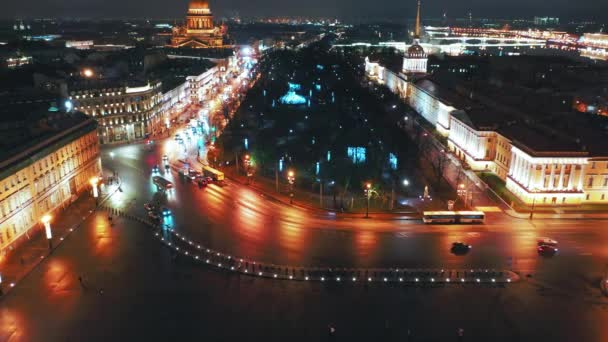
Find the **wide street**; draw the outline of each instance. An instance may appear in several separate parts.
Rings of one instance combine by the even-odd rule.
[[[606,269],[608,234],[603,220],[560,220],[515,218],[501,212],[488,212],[484,225],[425,225],[418,219],[397,214],[344,214],[292,205],[272,193],[264,193],[230,178],[222,186],[212,184],[203,188],[177,174],[186,165],[201,170],[197,157],[205,158],[205,137],[192,134],[189,139],[183,128],[174,127],[184,140],[185,150],[172,136],[149,143],[104,147],[101,155],[105,174],[117,173],[122,188],[102,204],[122,212],[110,221],[108,212],[100,208],[14,288],[0,299],[0,341],[43,341],[192,340],[231,341],[238,338],[309,341],[330,340],[458,341],[457,330],[465,329],[464,341],[513,341],[541,339],[556,341],[606,341],[608,333],[603,324],[608,317],[608,301],[598,288]],[[324,282],[271,279],[241,274],[193,260],[160,243],[153,229],[134,218],[149,219],[144,203],[158,202],[172,213],[162,220],[167,235],[170,228],[189,240],[233,258],[292,267],[433,269],[482,269],[511,270],[519,274],[520,280],[507,284],[437,283],[405,284],[328,279]],[[559,253],[550,257],[537,254],[537,240],[543,236],[559,241]],[[173,191],[159,193],[152,180],[155,165],[159,165],[160,175],[173,183]],[[469,253],[457,255],[450,251],[453,242],[464,242],[473,246]],[[336,328],[335,337],[327,334],[330,325]],[[165,154],[170,168],[165,170]]]
[[[484,226],[426,226],[416,221],[377,219],[340,219],[321,213],[310,213],[263,197],[246,187],[232,182],[222,188],[212,185],[202,190],[188,182],[181,182],[174,170],[167,178],[173,179],[177,188],[165,203],[173,211],[175,229],[219,250],[260,260],[294,264],[437,267],[461,265],[467,267],[506,267],[511,256],[514,271],[533,275],[517,283],[497,287],[468,285],[406,286],[377,284],[313,283],[266,279],[230,274],[177,258],[157,241],[148,227],[122,218],[115,218],[112,228],[105,212],[100,212],[92,217],[8,295],[2,299],[0,313],[0,341],[159,340],[173,339],[196,340],[203,338],[219,341],[246,337],[273,340],[290,339],[306,341],[326,338],[329,323],[337,328],[336,340],[367,340],[385,336],[387,340],[407,340],[408,330],[412,341],[456,341],[456,329],[464,328],[466,341],[507,341],[542,338],[558,341],[603,341],[608,335],[601,324],[607,317],[606,302],[597,286],[604,266],[606,234],[599,221],[526,221],[494,216]],[[135,215],[144,216],[143,204],[152,198],[151,166],[162,161],[163,143],[159,141],[151,152],[143,145],[117,147],[103,151],[104,166],[118,172],[123,182],[123,192],[112,197],[111,204]],[[536,237],[546,235],[560,241],[560,253],[552,258],[540,258],[535,251]],[[449,253],[449,245],[459,239],[473,244],[473,250],[467,256],[455,256]],[[83,276],[84,286],[79,285],[78,276]]]

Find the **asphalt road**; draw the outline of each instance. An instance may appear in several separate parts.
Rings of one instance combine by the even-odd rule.
[[[604,269],[608,251],[604,246],[608,235],[604,228],[606,222],[599,220],[536,220],[532,221],[513,218],[501,213],[489,213],[487,225],[426,226],[419,221],[389,219],[385,216],[370,219],[356,218],[341,218],[328,212],[308,210],[290,206],[262,195],[245,185],[228,181],[224,188],[214,185],[201,189],[193,183],[181,180],[174,170],[164,175],[175,184],[174,192],[165,197],[159,196],[151,182],[151,169],[154,164],[162,164],[162,155],[167,154],[172,161],[184,156],[174,154],[174,142],[159,142],[151,150],[141,145],[113,148],[114,159],[104,160],[104,165],[118,171],[124,183],[123,199],[115,199],[114,204],[142,217],[146,215],[143,204],[154,198],[160,199],[174,214],[168,223],[177,231],[196,242],[238,257],[285,265],[304,266],[432,268],[490,268],[511,269],[525,276],[529,274],[536,280],[567,291],[594,291]],[[549,237],[560,242],[558,254],[552,257],[540,257],[535,249],[539,237]],[[473,245],[471,252],[463,256],[451,254],[450,245],[458,240]],[[195,147],[191,147],[190,154],[194,155]]]
[[[523,281],[502,287],[456,285],[429,287],[366,284],[289,282],[234,275],[176,258],[154,238],[149,228],[118,217],[111,228],[105,213],[94,215],[9,294],[0,300],[0,341],[36,341],[189,340],[231,341],[239,339],[317,341],[329,340],[350,341],[378,340],[401,341],[409,341],[457,341],[456,330],[463,327],[466,341],[524,341],[541,339],[555,341],[605,341],[608,337],[604,322],[608,318],[607,303],[597,287],[607,260],[605,221],[519,220],[496,213],[490,214],[487,225],[467,226],[426,226],[419,222],[381,219],[341,219],[326,213],[307,211],[264,198],[246,186],[230,182],[226,187],[211,186],[202,190],[190,183],[182,182],[173,171],[165,176],[175,182],[175,191],[163,203],[173,211],[173,227],[190,238],[225,252],[262,261],[296,265],[362,266],[511,268],[523,275]],[[123,191],[112,198],[111,204],[133,214],[144,216],[143,204],[156,196],[151,180],[151,166],[161,163],[164,152],[177,159],[169,145],[159,142],[151,151],[142,145],[116,147],[102,151],[104,167],[117,171],[123,182]],[[560,252],[552,258],[539,257],[536,252],[536,238],[546,235],[560,242]],[[450,254],[449,247],[453,241],[464,241],[473,245],[472,251],[463,257]],[[337,329],[334,338],[327,335],[330,323]],[[84,286],[79,283],[78,276],[84,277]]]

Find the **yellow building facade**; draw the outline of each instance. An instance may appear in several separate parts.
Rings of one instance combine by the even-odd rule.
[[[33,146],[0,162],[0,254],[4,255],[25,239],[35,229],[39,227],[42,216],[54,213],[68,206],[83,192],[91,189],[90,180],[102,173],[96,122],[92,119],[87,119],[46,139]]]

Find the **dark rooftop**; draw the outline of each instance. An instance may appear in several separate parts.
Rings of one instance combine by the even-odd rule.
[[[59,98],[43,97],[28,100],[16,99],[5,93],[0,96],[0,164],[2,170],[14,164],[11,159],[15,158],[19,160],[30,157],[32,153],[36,153],[47,146],[37,146],[43,141],[67,134],[71,128],[81,124],[89,130],[95,129],[96,122],[81,112],[66,112],[64,100]],[[32,148],[35,149],[23,156],[18,155]],[[1,165],[10,160],[9,165]]]

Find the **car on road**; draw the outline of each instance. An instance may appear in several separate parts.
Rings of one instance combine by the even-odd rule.
[[[539,255],[544,256],[551,256],[555,255],[558,251],[558,250],[559,249],[554,246],[544,245],[542,245],[537,248],[537,250]]]
[[[452,253],[457,254],[465,254],[469,252],[472,248],[472,246],[462,242],[455,242],[452,244],[451,251]]]
[[[172,213],[170,209],[166,207],[162,207],[161,210],[161,214],[163,217],[167,217],[171,215]]]
[[[168,163],[169,158],[168,157],[166,154],[164,155],[163,155],[162,159],[164,163]]]
[[[558,244],[558,242],[552,239],[545,237],[540,237],[537,242],[538,246],[543,246],[543,245],[556,247]]]
[[[160,173],[160,169],[159,165],[154,165],[152,169],[152,173]]]
[[[155,211],[159,208],[155,205],[150,203],[146,203],[145,202],[144,207],[147,211]]]
[[[207,177],[200,177],[200,175],[197,179],[197,183],[199,187],[206,187],[209,183],[206,178]]]

